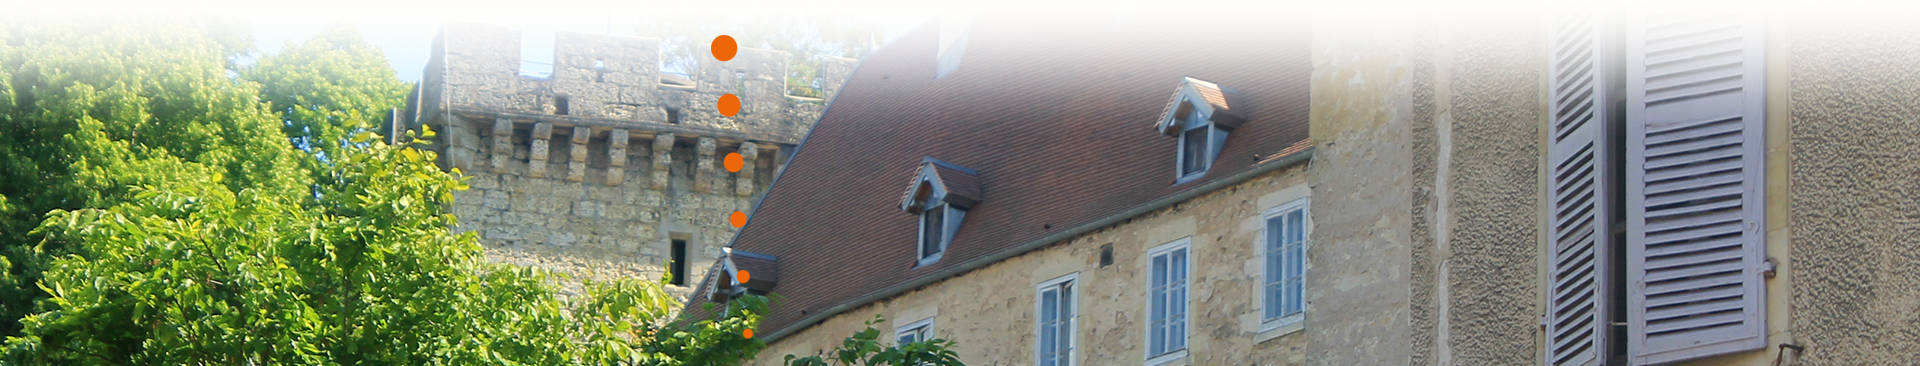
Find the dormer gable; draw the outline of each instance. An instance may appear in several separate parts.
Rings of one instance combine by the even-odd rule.
[[[1231,88],[1222,87],[1215,83],[1185,76],[1176,88],[1155,125],[1157,131],[1170,136],[1174,135],[1198,122],[1207,122],[1223,129],[1230,130],[1237,128],[1246,120],[1242,106],[1244,102],[1238,91]]]
[[[722,249],[723,254],[705,280],[707,287],[703,289],[710,301],[725,302],[744,294],[765,295],[770,293],[777,284],[779,279],[778,258],[770,255],[741,251],[727,247]],[[737,274],[745,270],[748,274],[747,281],[742,282]]]
[[[925,156],[913,175],[912,183],[903,194],[900,204],[900,209],[912,214],[919,214],[933,201],[941,201],[963,209],[968,209],[978,204],[981,200],[977,171],[930,157]]]

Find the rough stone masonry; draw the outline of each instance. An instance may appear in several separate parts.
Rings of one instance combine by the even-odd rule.
[[[501,26],[459,22],[447,24],[432,45],[431,58],[406,110],[394,116],[393,132],[430,128],[437,134],[426,148],[439,152],[442,169],[457,169],[469,178],[470,189],[455,193],[458,232],[477,232],[490,260],[541,268],[569,275],[564,294],[578,294],[580,280],[626,277],[656,280],[670,269],[667,263],[679,252],[684,256],[685,284],[694,284],[736,233],[727,218],[734,210],[748,212],[853,68],[855,60],[830,57],[821,68],[821,99],[787,95],[787,52],[742,48],[731,62],[704,58],[692,75],[663,77],[659,69],[661,42],[654,38],[566,32],[556,34],[552,75],[527,77],[520,72],[520,32]],[[720,116],[715,107],[719,96],[731,93],[742,99],[742,110],[733,117]],[[746,161],[740,172],[729,172],[715,162],[737,151]],[[668,291],[683,298],[692,291],[687,286],[669,286]]]

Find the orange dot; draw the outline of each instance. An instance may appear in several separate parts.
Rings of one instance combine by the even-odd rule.
[[[729,61],[737,54],[737,42],[731,37],[727,35],[720,35],[714,39],[711,45],[711,50],[714,57],[720,61]]]
[[[730,216],[730,222],[734,227],[738,228],[743,227],[746,222],[747,218],[746,213],[739,211],[734,211]]]
[[[746,270],[741,270],[737,271],[738,282],[744,283],[750,281],[750,273]]]
[[[744,162],[742,156],[738,153],[730,153],[725,156],[724,163],[725,168],[730,172],[739,172],[742,168]]]
[[[746,338],[750,339],[753,337],[753,333],[754,333],[752,329],[745,329],[742,334]]]
[[[741,102],[737,96],[733,94],[724,94],[718,101],[718,111],[724,116],[730,117],[736,115],[739,111],[741,107]]]

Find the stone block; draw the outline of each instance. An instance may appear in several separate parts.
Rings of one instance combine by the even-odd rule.
[[[490,172],[499,173],[506,173],[507,162],[511,159],[514,148],[512,144],[512,120],[508,118],[497,118],[493,123],[490,136],[491,142]]]
[[[552,127],[551,123],[541,122],[535,124],[530,137],[530,151],[528,155],[529,163],[528,176],[537,177],[544,177],[547,171],[550,152],[550,142]]]
[[[617,186],[621,185],[625,177],[625,168],[628,156],[627,147],[629,140],[628,129],[615,129],[609,132],[608,145],[609,168],[606,175],[606,185]]]
[[[604,216],[606,204],[592,201],[580,201],[573,204],[572,214],[577,216],[598,217]]]
[[[484,207],[504,210],[510,208],[509,201],[509,194],[506,192],[494,190],[490,191],[485,191],[485,195],[482,203]]]
[[[550,190],[553,197],[569,200],[578,200],[585,197],[585,188],[583,184],[577,183],[559,183],[555,182]]]
[[[570,246],[576,242],[577,238],[575,234],[568,232],[557,232],[548,236],[545,244],[563,247]]]
[[[591,131],[588,127],[582,126],[577,126],[573,128],[572,145],[570,151],[570,161],[568,165],[568,174],[566,180],[574,182],[585,180],[586,160],[588,154],[587,142],[591,135]]]

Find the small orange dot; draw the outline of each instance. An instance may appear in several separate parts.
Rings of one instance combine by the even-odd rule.
[[[738,172],[742,169],[743,163],[743,157],[738,153],[728,153],[724,160],[724,167],[730,172]]]
[[[745,329],[743,332],[743,336],[746,338],[750,339],[753,337],[753,333],[754,333],[752,329]]]
[[[721,61],[729,61],[737,54],[737,42],[731,37],[727,35],[720,35],[714,39],[711,45],[711,50],[715,58]]]
[[[734,227],[738,228],[743,227],[746,222],[747,218],[746,213],[739,211],[734,211],[730,216],[730,222]]]
[[[750,273],[746,270],[737,270],[737,275],[739,282],[744,283],[750,281]]]
[[[718,101],[718,111],[724,116],[730,117],[736,115],[739,111],[741,107],[741,102],[737,96],[733,94],[724,94]]]

